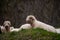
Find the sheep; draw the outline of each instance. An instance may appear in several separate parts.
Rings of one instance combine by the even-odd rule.
[[[8,32],[10,31],[11,23],[10,21],[4,21],[3,25],[5,28],[7,33]]]
[[[9,32],[18,31],[18,29],[13,27],[12,25],[11,27],[11,22],[9,21],[4,21],[3,27],[4,26],[6,30],[6,32]]]
[[[42,22],[37,20],[35,17],[36,16],[30,15],[28,17],[27,15],[26,22],[30,24],[31,24],[33,28],[40,28],[46,30],[50,32],[52,32],[56,33],[56,31],[54,27],[45,23]]]
[[[27,23],[22,25],[21,26],[19,29],[21,30],[24,29],[31,29],[33,27],[29,24]]]

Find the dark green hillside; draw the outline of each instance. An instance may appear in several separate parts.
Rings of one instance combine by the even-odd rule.
[[[34,29],[24,30],[24,29],[18,32],[6,33],[7,34],[2,33],[4,34],[0,34],[0,40],[60,40],[60,34],[53,33],[45,31],[45,30],[40,29],[36,28],[38,29]]]

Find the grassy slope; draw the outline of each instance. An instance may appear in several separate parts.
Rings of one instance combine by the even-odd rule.
[[[36,28],[38,29],[34,29],[24,30],[24,29],[18,32],[14,32],[3,34],[5,33],[1,34],[0,35],[0,40],[60,40],[60,34],[53,33],[45,31],[45,30],[40,29]]]

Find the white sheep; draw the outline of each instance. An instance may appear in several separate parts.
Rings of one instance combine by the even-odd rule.
[[[21,26],[19,29],[21,30],[24,29],[31,29],[33,27],[29,24],[24,24],[22,25]]]
[[[5,28],[7,33],[8,32],[10,31],[11,23],[10,21],[4,21],[3,25]]]
[[[11,22],[9,21],[4,21],[4,24],[3,24],[7,32],[19,31],[18,30],[20,29],[16,28],[15,28],[11,26]]]
[[[35,17],[36,16],[30,15],[28,17],[27,15],[26,22],[31,24],[33,28],[40,28],[46,30],[50,32],[52,32],[56,33],[56,31],[54,27],[45,23],[42,22],[37,20]]]

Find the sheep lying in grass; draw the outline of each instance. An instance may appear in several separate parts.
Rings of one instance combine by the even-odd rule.
[[[7,33],[8,32],[10,31],[11,23],[10,21],[4,21],[3,25],[5,28]]]
[[[18,30],[20,29],[16,28],[15,28],[11,26],[11,22],[9,21],[5,21],[4,24],[3,24],[7,32],[19,31]]]
[[[19,29],[21,30],[24,29],[31,29],[33,27],[29,24],[24,24],[22,25],[21,26]]]
[[[55,34],[56,31],[54,27],[45,23],[42,22],[37,20],[33,15],[29,15],[28,17],[27,15],[26,22],[31,24],[33,28],[40,28],[46,30],[50,32],[54,32]]]
[[[0,26],[0,31],[3,33],[10,32],[11,22],[9,21],[4,21],[3,26]]]
[[[11,22],[9,21],[4,21],[3,27],[4,26],[6,30],[6,32],[13,32],[11,31],[15,30],[15,28],[11,26]],[[16,29],[16,31],[17,31],[17,30]]]

